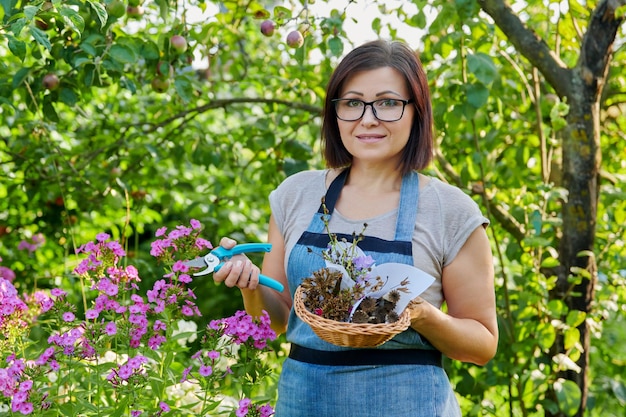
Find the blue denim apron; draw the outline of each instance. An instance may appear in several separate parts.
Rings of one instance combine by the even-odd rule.
[[[340,347],[321,340],[308,325],[300,320],[292,309],[289,320],[287,338],[292,344],[292,351],[284,363],[280,378],[275,417],[461,417],[459,406],[446,374],[442,367],[440,354],[411,327],[379,347],[371,350]],[[358,246],[378,264],[393,262],[413,265],[412,240],[417,211],[419,192],[419,177],[415,171],[403,177],[394,242],[366,235]],[[329,243],[328,233],[322,220],[322,205],[292,250],[287,264],[287,276],[292,297],[301,281],[325,265],[321,253]],[[344,170],[332,183],[326,194],[325,203],[331,216],[348,174],[348,170]],[[343,234],[338,232],[337,237],[352,240],[351,232]]]

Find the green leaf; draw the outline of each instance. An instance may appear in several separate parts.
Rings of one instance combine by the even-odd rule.
[[[583,323],[586,318],[586,313],[582,311],[578,310],[570,310],[567,316],[566,321],[567,324],[572,327],[576,327]]]
[[[549,256],[542,260],[541,265],[542,268],[553,268],[559,266],[560,264],[559,260],[553,257]]]
[[[424,29],[425,28],[427,23],[425,14],[421,8],[418,12],[409,19],[405,21],[408,25],[422,29]]]
[[[46,99],[43,101],[42,106],[42,110],[45,117],[50,121],[58,123],[59,119],[58,115],[50,99],[47,98],[51,96],[46,96]]]
[[[468,103],[473,107],[477,109],[481,107],[486,104],[489,97],[489,91],[484,85],[480,84],[466,84],[465,87],[467,103]]]
[[[28,24],[28,21],[24,18],[20,18],[15,21],[15,22],[11,24],[10,29],[10,30],[15,36],[19,36],[24,27]]]
[[[28,67],[21,67],[16,73],[13,78],[12,83],[12,88],[15,89],[21,85],[30,72],[30,68]]]
[[[559,410],[567,416],[573,416],[577,413],[582,397],[580,389],[576,383],[570,380],[559,378],[554,384],[554,389],[558,400]]]
[[[138,54],[147,60],[155,60],[159,59],[160,55],[159,48],[153,41],[147,41],[143,43]]]
[[[8,20],[11,16],[10,12],[12,11],[13,5],[16,2],[13,0],[0,0],[0,8],[3,13],[0,13],[0,21],[4,21],[4,16]]]
[[[39,10],[39,7],[37,6],[26,5],[23,9],[23,12],[27,20],[32,21]]]
[[[344,46],[342,40],[338,37],[333,37],[328,40],[328,45],[330,50],[333,55],[338,57],[342,55],[343,54]]]
[[[26,54],[26,46],[25,42],[18,40],[12,35],[8,35],[8,45],[11,52],[23,62],[25,58]]]
[[[184,102],[190,102],[193,97],[193,87],[189,80],[185,77],[176,77],[174,84],[176,90],[179,95]]]
[[[37,42],[43,46],[49,51],[51,50],[51,44],[46,33],[38,28],[33,26],[32,25],[29,29],[33,37]]]
[[[567,307],[563,301],[561,300],[556,299],[554,300],[549,301],[547,307],[552,317],[560,317],[564,314],[567,309]]]
[[[63,16],[63,19],[66,25],[70,27],[75,31],[76,31],[79,36],[82,36],[82,32],[84,31],[85,23],[83,17],[77,12],[73,9],[68,7],[61,7],[59,11],[60,15]]]
[[[280,24],[285,20],[291,19],[292,15],[292,14],[291,10],[285,7],[281,6],[275,6],[273,11],[274,17],[278,24]]]
[[[59,97],[61,101],[69,106],[73,106],[78,102],[79,98],[77,94],[72,89],[63,87],[65,88],[61,88],[59,93]]]
[[[91,7],[94,12],[95,12],[99,22],[100,22],[100,28],[102,28],[106,25],[107,21],[108,15],[104,6],[104,5],[98,2],[95,2],[88,0],[88,3]]]
[[[381,28],[381,19],[378,17],[377,17],[372,20],[371,25],[372,29],[375,33],[379,33]]]
[[[567,329],[566,329],[564,333],[564,346],[566,350],[568,350],[574,347],[580,340],[580,331],[575,327],[571,327]]]
[[[117,44],[111,47],[109,51],[110,56],[116,61],[121,63],[128,64],[136,62],[137,58],[133,50],[129,47]]]
[[[483,84],[488,85],[493,82],[497,75],[497,70],[495,66],[491,57],[485,54],[481,53],[468,55],[468,68],[470,72],[474,74],[479,81]]]
[[[549,323],[540,323],[537,327],[537,342],[541,348],[547,351],[554,343],[556,339],[556,331],[554,327]]]

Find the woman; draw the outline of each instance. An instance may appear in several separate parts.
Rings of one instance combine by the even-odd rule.
[[[418,173],[430,163],[433,151],[432,112],[426,76],[417,55],[403,43],[379,41],[368,42],[350,52],[335,69],[327,88],[322,131],[327,170],[301,172],[286,179],[270,196],[272,212],[269,225],[269,241],[274,247],[264,258],[261,272],[284,284],[290,290],[279,293],[258,285],[259,269],[243,256],[235,257],[213,276],[215,280],[241,289],[246,309],[251,315],[260,315],[263,309],[269,313],[275,330],[286,333],[293,347],[281,373],[276,417],[365,416],[460,416],[459,407],[441,363],[441,354],[457,360],[484,365],[495,355],[498,336],[494,296],[492,255],[485,229],[488,224],[473,201],[459,189]],[[322,196],[330,213],[329,232],[358,235],[366,222],[365,239],[358,245],[378,263],[397,262],[411,264],[437,278],[435,282],[411,309],[411,327],[376,349],[355,352],[323,341],[292,310],[292,296],[301,281],[324,266],[322,258],[309,253],[311,248],[320,252],[329,240],[318,242],[327,232],[318,213]],[[225,237],[221,243],[226,248],[236,243]],[[445,300],[447,312],[440,309]]]

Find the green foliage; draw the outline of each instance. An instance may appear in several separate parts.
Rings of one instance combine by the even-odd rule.
[[[73,249],[103,230],[122,240],[130,258],[143,272],[146,287],[160,277],[145,257],[157,227],[197,218],[214,244],[225,234],[244,242],[264,241],[269,214],[267,195],[286,175],[320,165],[319,128],[325,84],[336,60],[357,41],[356,34],[348,32],[348,23],[360,19],[352,2],[295,1],[268,7],[260,2],[179,2],[130,0],[144,14],[123,10],[114,1],[0,1],[0,6],[0,239],[0,258],[16,272],[18,288],[51,287],[61,282],[79,288],[68,272],[77,264]],[[497,269],[497,294],[501,341],[497,357],[484,367],[449,362],[448,369],[462,403],[464,415],[535,416],[559,412],[571,416],[582,396],[559,371],[574,369],[581,352],[579,326],[584,319],[592,331],[588,416],[618,416],[625,403],[624,359],[623,332],[626,268],[624,242],[626,211],[623,87],[624,49],[616,48],[601,103],[600,143],[603,155],[594,252],[599,279],[593,312],[569,311],[564,300],[552,297],[559,261],[562,203],[568,196],[561,183],[561,138],[569,107],[482,13],[476,1],[415,1],[400,8],[376,2],[381,16],[373,16],[370,28],[386,37],[404,38],[420,52],[430,80],[438,141],[437,162],[429,171],[471,193],[491,219],[491,233]],[[528,1],[519,13],[527,25],[538,33],[567,66],[575,66],[593,4]],[[198,282],[199,307],[210,318],[222,317],[241,307],[238,294],[217,287],[207,278]],[[41,233],[47,240],[36,253],[15,250],[19,242]],[[287,33],[296,28],[305,33],[304,47],[292,50],[284,44]],[[189,48],[182,54],[172,49],[169,39],[175,34],[186,37]],[[263,19],[272,19],[278,27],[271,37],[262,36],[259,27]],[[46,88],[42,79],[52,72],[59,78],[58,85]],[[565,350],[556,355],[554,343],[562,336]],[[571,271],[572,284],[589,271]]]

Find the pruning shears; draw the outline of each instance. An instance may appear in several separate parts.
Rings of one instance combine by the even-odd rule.
[[[229,260],[234,255],[252,252],[270,252],[272,245],[263,243],[247,243],[236,245],[231,249],[227,249],[221,246],[217,247],[207,254],[198,258],[184,262],[186,266],[196,268],[205,268],[204,270],[194,273],[193,276],[200,276],[209,274],[217,271],[223,266],[225,261]],[[259,276],[259,284],[266,286],[280,292],[284,291],[284,287],[280,282],[261,274]]]

